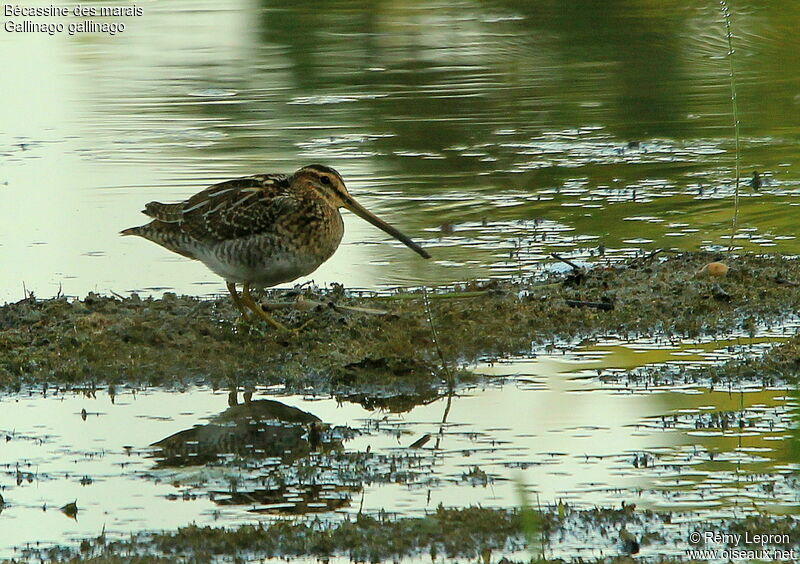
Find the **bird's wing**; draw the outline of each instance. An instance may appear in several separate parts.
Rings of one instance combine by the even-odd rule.
[[[187,234],[199,240],[221,240],[237,238],[269,231],[280,216],[291,211],[296,204],[294,199],[289,194],[289,179],[286,175],[274,174],[266,174],[239,178],[215,184],[196,194],[184,202],[173,204],[165,204],[154,202],[147,204],[144,213],[162,222],[174,224]]]

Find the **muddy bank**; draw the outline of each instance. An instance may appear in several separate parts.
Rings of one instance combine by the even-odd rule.
[[[342,556],[356,562],[377,562],[419,556],[437,561],[527,562],[532,556],[541,562],[634,562],[633,555],[668,563],[692,561],[686,551],[696,549],[723,549],[737,546],[740,550],[797,551],[800,547],[800,524],[790,517],[751,516],[743,519],[694,523],[689,514],[637,510],[634,504],[615,509],[598,508],[579,510],[561,504],[538,511],[500,510],[473,507],[462,509],[437,509],[424,517],[395,519],[360,516],[333,526],[323,526],[319,522],[295,523],[285,521],[269,524],[245,525],[232,529],[190,526],[166,533],[133,535],[127,540],[107,540],[104,535],[87,539],[71,547],[24,549],[20,560],[40,559],[76,562],[172,562],[177,561],[208,562],[226,559],[249,561],[265,558],[313,557],[324,563],[329,557]],[[707,541],[701,536],[707,531],[731,535],[771,535],[769,542],[752,544]],[[511,558],[498,559],[501,554],[513,554]],[[577,558],[563,557],[570,552]],[[702,535],[694,541],[693,533]]]
[[[260,324],[243,324],[227,299],[213,301],[167,296],[160,300],[90,296],[82,300],[26,300],[0,308],[0,377],[5,388],[28,385],[76,387],[93,398],[93,386],[106,387],[113,404],[114,389],[153,384],[170,388],[200,382],[218,386],[283,383],[291,390],[337,391],[336,402],[355,402],[370,410],[406,411],[441,397],[442,357],[462,381],[474,377],[458,367],[482,358],[530,352],[532,344],[557,343],[583,337],[712,336],[749,335],[786,319],[800,304],[800,262],[776,257],[746,257],[729,260],[732,268],[723,278],[697,273],[717,255],[689,254],[635,261],[623,267],[572,272],[535,283],[492,282],[429,293],[429,308],[421,293],[405,292],[385,296],[355,297],[338,288],[326,293],[302,292],[305,302],[322,302],[316,309],[283,307],[274,314],[289,326],[311,322],[299,336],[278,333]],[[403,448],[374,446],[372,440],[341,448],[359,430],[322,425],[323,418],[270,399],[246,397],[241,403],[232,391],[224,412],[153,443],[162,450],[154,469],[186,466],[187,459],[215,471],[231,453],[247,461],[248,475],[235,465],[236,487],[231,489],[214,473],[206,489],[241,506],[280,504],[289,490],[302,517],[252,517],[256,525],[167,527],[160,533],[142,532],[123,538],[84,528],[94,536],[55,548],[18,547],[14,554],[29,560],[46,559],[106,562],[208,561],[300,556],[309,559],[337,556],[356,561],[385,561],[403,557],[455,561],[523,562],[542,541],[547,560],[630,560],[635,554],[660,561],[685,561],[691,533],[701,518],[705,529],[733,533],[779,532],[791,540],[774,548],[796,548],[800,534],[796,517],[755,516],[712,521],[723,513],[650,511],[628,505],[589,509],[560,504],[530,515],[514,509],[440,508],[423,517],[397,517],[375,510],[330,523],[303,510],[319,500],[311,494],[329,469],[342,481],[341,496],[326,495],[326,512],[347,504],[364,484],[397,483],[412,487],[406,469],[419,470],[419,450],[431,436],[429,427],[403,436]],[[760,387],[793,385],[800,365],[800,339],[787,335],[778,346],[742,350],[727,363],[688,365],[678,362],[632,370],[605,370],[597,380],[642,389],[690,382],[718,390],[718,383]],[[789,429],[780,411],[763,410],[770,397],[715,404],[715,410],[661,408],[643,424],[661,428],[764,433]],[[636,468],[663,467],[649,476],[670,481],[690,462],[710,463],[736,446],[700,444],[695,450],[625,450],[618,463]],[[736,478],[763,490],[769,498],[794,499],[797,479],[786,472],[764,478],[736,469]],[[449,476],[488,488],[496,476],[476,464]],[[26,513],[24,485],[6,493],[6,511]],[[170,497],[206,495],[195,473]],[[284,424],[262,428],[261,443],[250,433],[252,421],[281,420]],[[38,433],[5,436],[11,446],[40,439]],[[456,458],[476,446],[460,449],[455,433],[446,445]],[[269,293],[264,300],[289,302],[300,293]],[[97,414],[75,406],[64,412],[93,421]],[[705,465],[702,472],[720,473],[717,483],[730,479],[720,467]],[[16,477],[38,488],[38,478],[12,470]],[[94,509],[86,496],[77,503],[88,517]],[[620,498],[645,505],[640,491]],[[453,396],[448,396],[441,421],[444,426]],[[105,474],[86,471],[99,484]],[[747,486],[736,492],[746,498],[753,490]],[[36,388],[43,399],[56,394]],[[437,330],[435,343],[428,312]],[[169,413],[159,404],[157,415]]]
[[[242,323],[229,299],[204,300],[167,294],[161,299],[124,298],[90,295],[81,300],[59,299],[39,300],[33,297],[0,307],[0,383],[7,388],[34,383],[178,385],[194,381],[216,385],[285,383],[290,390],[312,385],[319,391],[337,388],[367,389],[375,386],[423,388],[439,383],[445,375],[437,346],[451,370],[479,359],[529,351],[532,345],[601,334],[698,336],[751,330],[758,324],[800,310],[800,261],[774,256],[747,256],[725,259],[732,269],[720,279],[697,272],[720,255],[692,253],[634,260],[623,266],[569,272],[538,283],[487,282],[429,292],[429,304],[439,343],[434,342],[422,292],[403,292],[388,296],[354,297],[339,287],[330,291],[268,292],[266,302],[294,302],[298,297],[323,304],[316,307],[283,307],[273,312],[277,319],[293,327],[309,322],[299,335],[278,332],[260,323]],[[796,361],[792,351],[780,361],[777,370]],[[384,316],[357,308],[385,311]]]

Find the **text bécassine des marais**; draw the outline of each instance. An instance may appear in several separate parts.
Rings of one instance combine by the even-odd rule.
[[[49,5],[50,6],[22,6],[18,5],[4,4],[4,8],[3,12],[5,17],[63,17],[72,15],[81,17],[98,16],[143,16],[143,8],[139,7],[134,4],[129,6],[112,6],[104,7],[86,6],[78,5],[69,7]]]
[[[139,16],[143,15],[143,8],[136,6],[110,7],[78,6],[71,7],[47,6],[24,7],[6,4],[4,8],[4,16],[9,17],[14,16],[33,17],[98,16],[102,17]],[[88,20],[66,24],[62,22],[37,22],[29,20],[15,21],[9,20],[4,23],[3,27],[6,32],[17,33],[45,33],[52,35],[66,31],[70,36],[79,33],[106,33],[112,35],[125,31],[125,24],[121,22],[99,22]]]

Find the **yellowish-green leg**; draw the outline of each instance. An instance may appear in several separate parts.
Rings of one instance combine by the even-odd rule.
[[[235,283],[226,281],[226,285],[231,297],[234,304],[240,312],[244,320],[248,320],[249,316],[248,314],[248,310],[245,306],[236,289]]]
[[[242,291],[241,302],[253,312],[257,316],[277,329],[285,331],[290,331],[288,328],[276,320],[270,315],[259,305],[254,300],[250,292],[249,283],[244,282]]]

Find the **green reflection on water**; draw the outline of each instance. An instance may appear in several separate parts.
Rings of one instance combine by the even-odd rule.
[[[797,438],[796,391],[787,385],[784,389],[757,387],[733,390],[722,384],[702,387],[688,379],[683,389],[653,389],[659,414],[646,416],[645,428],[661,429],[669,439],[669,448],[658,447],[651,450],[648,458],[636,456],[640,473],[649,477],[644,486],[666,494],[661,506],[677,509],[691,507],[739,508],[748,511],[797,514],[797,506],[791,502],[796,488]],[[618,369],[628,370],[670,362],[697,363],[713,361],[716,353],[726,354],[734,347],[755,347],[782,342],[789,338],[771,336],[655,346],[651,345],[612,345],[600,343],[582,347],[581,351],[590,358],[579,363],[583,371]]]
[[[693,197],[695,184],[704,184],[707,190],[729,181],[732,164],[726,53],[719,11],[706,3],[603,2],[463,2],[440,4],[328,1],[313,7],[265,0],[255,12],[245,56],[226,61],[224,74],[210,61],[192,70],[198,84],[234,89],[239,94],[232,103],[178,105],[168,109],[222,120],[212,127],[225,133],[225,139],[203,151],[274,156],[290,164],[321,158],[346,170],[385,197],[399,192],[405,197],[459,197],[460,206],[443,214],[416,201],[391,200],[390,206],[416,229],[472,220],[543,217],[558,220],[617,245],[634,234],[654,239],[655,245],[695,248],[703,241],[720,242],[731,213],[730,199],[698,200]],[[791,20],[800,12],[795,4],[740,2],[734,6],[745,168],[767,169],[780,183],[794,183],[797,132],[798,58]],[[583,179],[588,189],[639,187],[638,198],[593,209],[558,207],[570,197],[508,208],[488,204],[480,195],[557,189],[573,179]],[[743,202],[743,224],[778,235],[791,233],[785,195]],[[636,224],[629,228],[620,220],[631,215],[677,216],[702,231],[679,240],[665,236],[661,226]],[[619,160],[608,145],[671,140],[660,159]],[[529,155],[518,146],[553,132],[564,133],[548,150],[553,159],[542,158],[542,146]],[[599,128],[592,139],[605,143],[574,154],[581,137],[568,132],[586,125]],[[695,140],[705,140],[719,151],[713,154],[676,150]],[[657,195],[671,185],[677,195],[643,202],[649,192]],[[664,185],[640,186],[645,180],[663,180]],[[780,245],[795,253],[795,242]],[[362,168],[349,161],[367,161]]]
[[[507,230],[504,222],[553,221],[567,233],[555,233],[524,260],[535,267],[554,250],[579,256],[581,247],[603,244],[612,250],[663,247],[693,249],[725,243],[732,212],[732,138],[724,27],[717,3],[633,0],[604,2],[510,1],[406,2],[330,0],[309,5],[277,0],[219,6],[206,0],[153,7],[119,37],[84,36],[66,40],[63,60],[34,56],[4,90],[16,117],[0,130],[5,155],[36,169],[37,159],[67,158],[59,167],[83,210],[98,206],[96,193],[113,198],[95,211],[138,209],[146,199],[176,199],[219,179],[256,172],[290,171],[302,164],[321,162],[340,169],[354,193],[412,236],[426,235],[439,263],[423,263],[404,250],[383,245],[364,248],[376,264],[367,276],[342,281],[350,285],[440,283],[509,273],[502,264],[513,246],[529,247],[530,224]],[[744,172],[759,170],[770,180],[760,194],[742,199],[740,244],[748,250],[800,253],[793,221],[798,200],[796,159],[800,124],[800,40],[795,32],[800,6],[787,0],[765,3],[750,1],[732,2]],[[73,80],[57,101],[36,101],[53,107],[26,106],[30,92],[16,87],[46,72]],[[99,239],[109,273],[127,248],[110,239]],[[13,147],[20,137],[48,141],[34,157]],[[53,119],[39,126],[17,116],[50,110]],[[45,185],[53,180],[35,169],[27,185]],[[11,185],[9,196],[22,202],[24,186]],[[140,281],[115,280],[110,287],[129,288]],[[88,221],[67,215],[61,221],[82,226]],[[624,221],[641,215],[663,221]],[[575,236],[590,236],[589,243],[574,244]],[[109,232],[128,226],[122,218]]]

